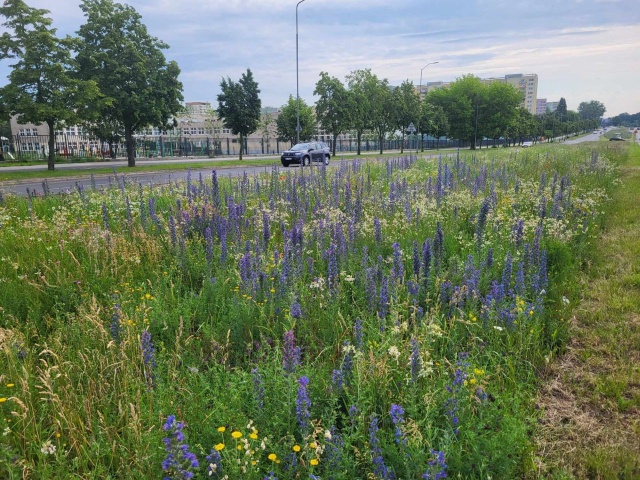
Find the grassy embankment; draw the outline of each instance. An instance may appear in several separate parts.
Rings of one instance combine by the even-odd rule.
[[[564,479],[640,479],[640,146],[633,143],[617,161],[621,174],[621,182],[612,194],[613,201],[607,205],[603,230],[594,246],[592,258],[580,280],[582,296],[577,300],[570,329],[570,341],[564,354],[549,366],[539,401],[544,410],[542,429],[538,440],[541,477]]]

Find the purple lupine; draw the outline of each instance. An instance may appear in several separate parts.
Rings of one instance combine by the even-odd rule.
[[[299,319],[302,317],[302,312],[301,308],[300,303],[296,301],[296,302],[292,303],[291,307],[290,308],[290,314],[292,318]]]
[[[518,219],[512,228],[512,237],[513,243],[517,246],[519,246],[523,238],[524,234],[524,222],[522,219]]]
[[[182,431],[184,426],[184,422],[175,422],[175,415],[170,415],[163,426],[163,430],[166,431],[168,436],[163,439],[167,451],[167,455],[162,463],[162,468],[165,473],[163,479],[190,479],[194,477],[194,469],[199,468],[199,463],[195,454],[189,451],[189,447],[185,442],[185,438]]]
[[[343,389],[344,385],[344,379],[342,371],[343,370],[335,369],[332,372],[332,384],[334,391],[339,392]]]
[[[177,237],[176,224],[174,216],[173,215],[169,217],[169,228],[170,236],[172,247],[174,247],[175,248],[178,242]]]
[[[309,380],[307,376],[303,376],[298,379],[298,389],[296,401],[296,419],[302,436],[305,437],[308,432],[310,415],[311,402],[308,394],[307,387],[309,383]]]
[[[208,267],[211,269],[213,261],[213,237],[211,228],[207,227],[204,232],[205,244],[205,255]]]
[[[295,346],[295,336],[293,330],[289,330],[284,333],[283,348],[283,368],[286,374],[290,374],[294,372],[296,367],[300,365],[301,348]]]
[[[224,478],[222,459],[220,453],[214,449],[211,449],[210,454],[207,456],[205,458],[208,464],[207,469],[207,476],[216,480]]]
[[[537,292],[539,292],[546,289],[548,285],[547,268],[547,255],[546,250],[542,249],[540,256],[540,262],[538,275],[539,281]]]
[[[376,268],[370,267],[365,270],[365,287],[366,295],[368,303],[369,311],[372,313],[376,311],[376,300],[377,296],[376,277]]]
[[[382,454],[382,450],[378,436],[378,418],[373,414],[369,427],[369,440],[372,458],[372,462],[374,467],[374,474],[379,478],[387,480],[395,478],[393,470],[386,466]]]
[[[450,419],[454,434],[459,434],[459,418],[458,414],[459,410],[459,395],[468,376],[467,370],[469,366],[469,362],[467,361],[468,353],[463,352],[458,354],[457,368],[454,374],[454,378],[451,385],[447,385],[446,390],[452,395],[444,402],[445,412],[446,416]]]
[[[262,237],[263,243],[265,250],[268,246],[271,238],[270,221],[269,214],[265,211],[263,211],[262,218],[262,222],[263,226],[262,231]]]
[[[493,265],[494,259],[493,252],[493,248],[489,248],[487,251],[486,261],[485,261],[487,268],[491,268]]]
[[[253,382],[253,387],[254,399],[257,407],[261,410],[264,408],[264,399],[265,393],[264,378],[256,367],[251,370],[251,374]]]
[[[228,244],[227,240],[228,236],[228,224],[227,220],[223,217],[221,217],[218,225],[219,229],[218,234],[220,242],[220,263],[225,266],[228,256]]]
[[[377,245],[381,245],[382,241],[382,233],[380,220],[376,217],[374,220],[374,237],[377,244]]]
[[[418,244],[417,241],[413,241],[413,255],[412,260],[413,274],[417,280],[418,277],[419,278],[421,262],[421,257]]]
[[[399,243],[394,242],[393,247],[393,264],[391,272],[391,277],[394,282],[402,283],[404,278],[404,266],[402,258],[402,252]]]
[[[131,205],[128,195],[127,197],[125,197],[126,216],[128,224],[131,225],[132,221],[133,221]]]
[[[546,197],[542,196],[540,200],[538,208],[538,215],[540,219],[544,219],[546,216],[546,208],[547,210],[546,201]]]
[[[463,280],[464,285],[466,285],[467,289],[467,298],[471,300],[477,297],[479,293],[480,274],[480,270],[475,267],[475,263],[473,255],[469,254],[467,258],[465,265],[465,270]]]
[[[422,476],[423,479],[430,480],[439,480],[447,478],[446,470],[448,465],[445,462],[445,453],[442,451],[437,451],[431,448],[430,452],[434,458],[428,462],[428,467],[426,472]]]
[[[513,267],[513,258],[511,252],[507,252],[503,269],[501,282],[503,286],[506,294],[510,291],[511,282]]]
[[[402,431],[401,426],[404,422],[404,411],[401,406],[396,404],[392,404],[390,410],[390,415],[395,428],[395,440],[396,444],[406,444],[406,439]]]
[[[422,369],[422,360],[420,354],[418,341],[414,337],[411,340],[411,381],[416,382]]]
[[[428,288],[428,284],[430,272],[432,257],[431,242],[429,238],[423,243],[422,252],[422,259],[421,263],[422,275],[423,282],[425,289]]]

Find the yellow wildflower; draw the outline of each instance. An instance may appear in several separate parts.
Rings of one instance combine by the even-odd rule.
[[[5,397],[0,397],[0,403],[3,403],[7,401],[7,398]]]
[[[277,455],[274,453],[272,453],[268,455],[268,459],[272,461],[273,462],[277,460]]]
[[[313,466],[317,466],[319,463],[318,459],[314,459],[316,458],[310,460],[310,465]]]
[[[14,384],[12,383],[8,383],[6,386],[9,388],[14,387]]]
[[[214,447],[216,451],[220,451],[224,449],[225,447],[226,446],[222,443],[219,443]]]
[[[251,439],[256,440],[258,439],[258,437],[257,433],[251,433],[249,436]]]
[[[299,452],[301,449],[302,448],[298,445],[294,445],[293,447],[293,451],[295,452]]]
[[[225,426],[222,426],[218,427],[217,431],[221,433],[224,433],[226,431],[226,427]]]
[[[238,431],[233,431],[231,435],[234,439],[238,439],[242,437],[242,433]]]

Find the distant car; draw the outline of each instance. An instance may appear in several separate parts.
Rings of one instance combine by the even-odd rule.
[[[290,149],[283,152],[281,156],[281,162],[284,167],[288,167],[293,163],[304,165],[309,165],[313,162],[321,162],[328,166],[330,159],[330,148],[323,142],[309,142],[297,144]]]
[[[521,147],[525,148],[533,146],[533,142],[531,141],[525,141],[524,143],[523,141]]]
[[[619,136],[615,136],[608,139],[611,141],[624,141],[624,139]]]
[[[591,133],[596,134],[598,134],[601,133],[597,130],[595,130]]]

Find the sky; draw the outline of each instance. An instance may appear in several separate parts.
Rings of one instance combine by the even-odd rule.
[[[298,7],[298,65],[300,97],[309,104],[316,102],[313,92],[322,70],[344,82],[346,75],[355,70],[368,68],[380,78],[386,78],[394,86],[408,79],[416,85],[433,81],[452,81],[468,73],[483,78],[519,73],[538,75],[538,97],[553,101],[565,98],[569,109],[576,110],[581,102],[601,101],[607,109],[605,116],[640,112],[640,2],[633,0],[304,0]],[[249,67],[259,85],[262,106],[281,107],[296,90],[296,0],[123,0],[137,10],[150,33],[171,46],[164,52],[167,59],[177,61],[180,67],[185,102],[206,101],[216,108],[221,79],[229,77],[236,82]],[[78,0],[25,0],[29,6],[48,9],[59,34],[73,34],[85,20]],[[0,82],[4,80],[11,62],[3,59],[0,63]]]

